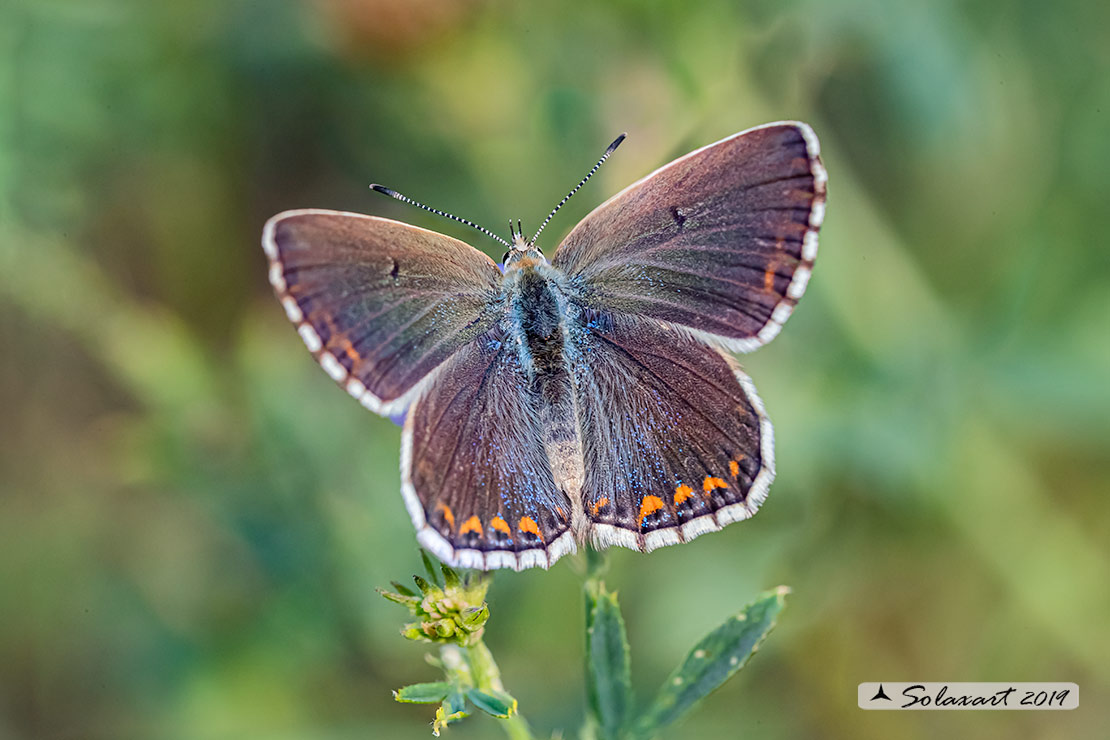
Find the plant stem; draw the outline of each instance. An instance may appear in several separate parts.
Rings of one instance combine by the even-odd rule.
[[[467,648],[467,660],[476,688],[486,690],[504,691],[499,669],[490,651],[482,640]],[[530,727],[518,710],[508,717],[499,721],[510,740],[534,740]]]
[[[527,721],[518,712],[505,719],[499,721],[510,740],[535,740]]]
[[[586,583],[595,582],[601,578],[608,568],[608,555],[603,551],[599,551],[587,545],[586,550]]]

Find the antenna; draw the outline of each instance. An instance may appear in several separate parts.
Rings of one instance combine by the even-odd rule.
[[[432,208],[405,196],[392,189],[376,184],[371,184],[370,188],[378,192],[422,209],[467,225],[481,232],[508,247],[511,247],[510,243],[506,241],[489,230],[474,223],[468,220],[440,210]]]
[[[539,235],[563,205],[591,178],[611,154],[613,153],[626,137],[627,133],[622,133],[611,143],[605,152],[593,167],[587,174],[558,204],[549,214],[543,222],[533,237],[529,240],[529,244],[534,244]]]

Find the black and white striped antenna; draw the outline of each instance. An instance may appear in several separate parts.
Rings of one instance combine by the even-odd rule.
[[[611,143],[605,152],[583,179],[568,193],[548,215],[532,238],[528,242],[529,245],[534,245],[539,235],[560,209],[597,171],[606,160],[617,148],[626,137],[627,133],[622,133]]]
[[[370,189],[424,210],[469,226],[477,230],[511,249],[513,245],[491,231],[469,220],[426,205],[404,195],[390,188],[377,184],[371,184]],[[582,180],[566,195],[548,215],[532,238],[524,243],[533,247],[539,235],[560,209],[598,170],[605,161],[625,139],[626,134],[622,133],[612,142],[601,157]],[[509,223],[510,231],[514,243],[524,242],[521,222],[518,218],[515,230],[510,218]]]
[[[396,199],[427,211],[469,226],[483,233],[510,248],[511,244],[484,227],[480,226],[473,222],[446,212],[425,205],[384,186],[376,184],[370,184],[371,189]]]

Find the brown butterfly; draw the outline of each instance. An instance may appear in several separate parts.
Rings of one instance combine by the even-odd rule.
[[[406,413],[402,438],[402,491],[420,543],[451,565],[484,569],[546,567],[587,540],[597,548],[619,545],[643,551],[683,542],[755,514],[774,476],[772,428],[753,386],[729,352],[750,352],[774,338],[806,289],[817,251],[817,234],[823,220],[827,183],[816,136],[805,123],[781,122],[750,129],[681,157],[615,195],[581,221],[547,260],[532,239],[514,230],[511,243],[477,227],[509,247],[502,270],[485,254],[455,239],[390,219],[324,210],[293,210],[269,219],[262,234],[274,290],[310,351],[329,374],[368,409],[383,414]],[[591,176],[622,140],[621,136],[590,171]],[[386,188],[380,192],[420,205]]]

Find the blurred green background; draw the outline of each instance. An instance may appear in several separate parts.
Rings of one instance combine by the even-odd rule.
[[[754,124],[795,117],[815,126],[830,175],[828,214],[811,289],[778,341],[744,360],[776,424],[779,477],[757,519],[653,555],[615,552],[609,579],[627,609],[637,687],[652,690],[696,639],[763,589],[785,582],[795,589],[781,625],[749,667],[668,737],[851,738],[1103,738],[1110,723],[1110,265],[1105,223],[1110,186],[1110,4],[1085,2],[592,2],[528,3],[473,0],[202,0],[161,4],[118,0],[7,0],[0,11],[0,410],[0,738],[428,738],[431,709],[393,704],[389,689],[437,675],[397,632],[405,614],[372,590],[417,571],[419,560],[398,487],[399,428],[366,412],[317,369],[270,293],[259,238],[263,220],[286,207],[326,207],[387,215],[458,236],[499,257],[501,249],[476,233],[369,192],[374,181],[500,230],[510,216],[532,229],[620,130],[630,139],[545,232],[547,248],[602,199],[673,157]],[[551,571],[496,575],[488,640],[525,714],[539,728],[574,737],[582,713],[580,563],[569,557]],[[878,680],[1076,681],[1082,706],[1075,712],[864,712],[856,708],[856,683]],[[497,737],[494,721],[476,717],[449,731],[453,738]]]

